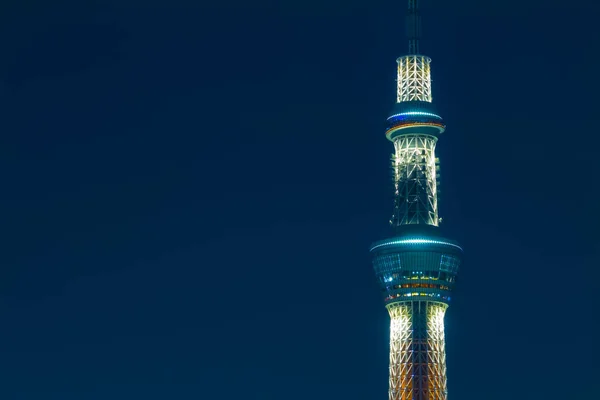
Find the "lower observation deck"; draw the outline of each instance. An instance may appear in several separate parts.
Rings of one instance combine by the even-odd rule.
[[[433,301],[448,304],[451,299],[451,294],[462,258],[462,248],[455,242],[442,237],[425,234],[414,233],[401,235],[377,242],[372,245],[370,250],[373,255],[373,265],[387,306],[393,303],[416,301]]]

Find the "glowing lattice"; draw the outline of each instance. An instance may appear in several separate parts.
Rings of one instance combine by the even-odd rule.
[[[398,66],[397,85],[397,102],[412,101],[421,101],[432,102],[431,88],[430,65],[431,60],[429,57],[417,55],[409,55],[397,59]]]
[[[447,400],[446,370],[445,359],[444,326],[443,320],[447,304],[434,302],[417,301],[413,302],[394,303],[388,306],[391,321],[390,336],[389,396],[389,400]]]
[[[391,222],[393,226],[397,226],[409,224],[419,224],[438,225],[437,184],[437,169],[435,153],[436,138],[428,135],[402,135],[394,139],[395,152],[392,163],[394,175],[395,202],[394,211]]]

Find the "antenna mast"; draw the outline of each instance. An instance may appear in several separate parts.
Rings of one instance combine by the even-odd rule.
[[[419,46],[419,41],[421,37],[421,16],[418,8],[419,4],[419,0],[408,0],[408,13],[406,17],[407,37],[409,41],[409,47],[408,54],[415,55],[419,54],[420,51]]]

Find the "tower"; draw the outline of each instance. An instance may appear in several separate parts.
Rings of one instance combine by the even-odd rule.
[[[430,71],[431,58],[420,54],[421,19],[418,8],[418,0],[408,0],[407,33],[410,53],[397,59],[397,101],[387,121],[386,138],[395,145],[392,160],[394,191],[394,207],[390,223],[393,229],[393,236],[372,244],[370,250],[373,257],[373,265],[390,318],[389,400],[447,400],[447,394],[444,328],[444,316],[449,303],[462,257],[462,249],[457,243],[442,236],[439,226],[441,220],[438,215],[439,160],[435,155],[436,142],[445,129],[445,124],[433,106]]]

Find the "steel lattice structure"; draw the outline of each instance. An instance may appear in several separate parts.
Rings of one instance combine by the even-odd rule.
[[[422,301],[395,303],[389,305],[388,309],[391,320],[390,331],[389,400],[406,400],[421,399],[442,400],[447,398],[445,355],[444,328],[443,319],[447,305],[442,303]]]
[[[391,223],[395,233],[392,237],[374,243],[371,247],[374,269],[379,282],[390,318],[389,400],[447,400],[447,386],[444,329],[444,317],[462,260],[462,248],[457,243],[442,236],[439,229],[438,202],[439,164],[435,151],[438,139],[445,130],[445,124],[432,105],[430,68],[431,58],[419,54],[419,41],[421,26],[417,0],[408,0],[407,30],[409,42],[409,55],[398,58],[397,102],[387,122],[386,137],[393,143],[395,152],[392,158],[394,193],[394,208]]]
[[[438,225],[437,188],[437,166],[435,154],[436,137],[425,135],[412,134],[399,136],[394,142],[395,152],[392,164],[394,175],[395,202],[392,224],[396,226],[408,224],[421,224]]]
[[[397,59],[397,102],[410,101],[420,101],[431,102],[432,98],[430,69],[431,58],[418,55],[408,55]]]

